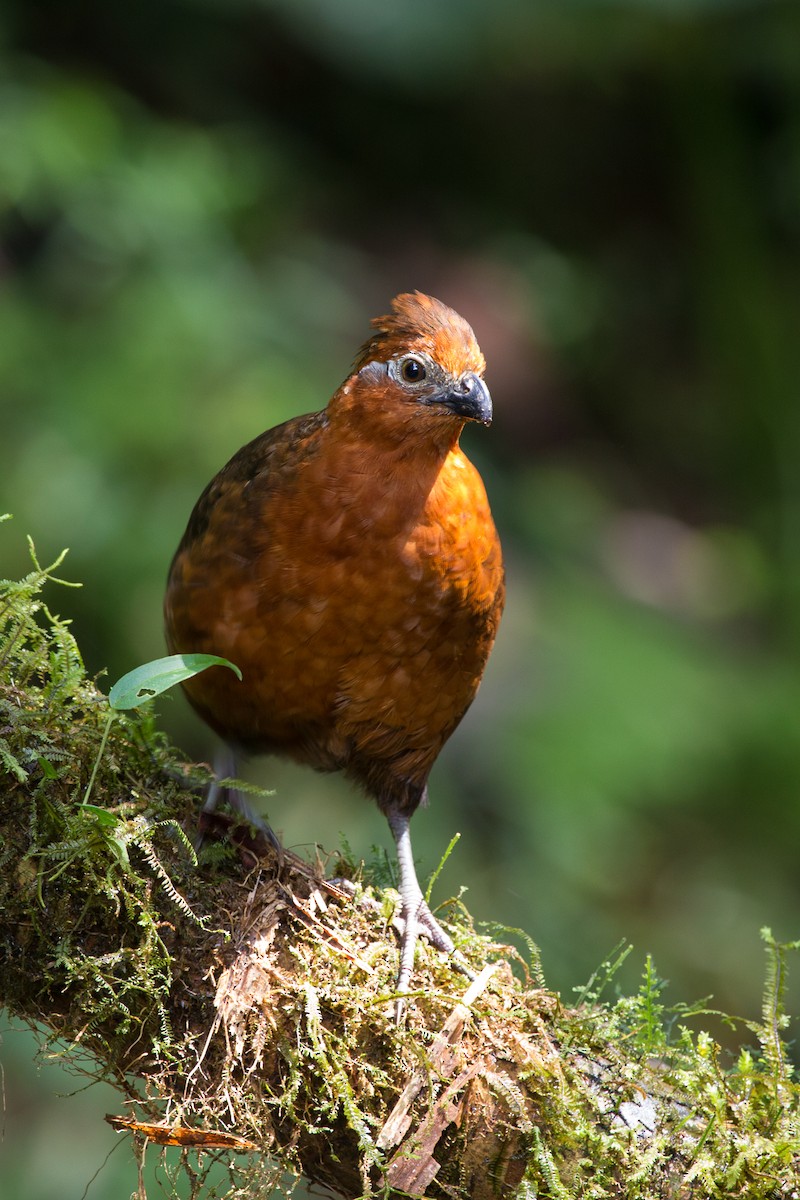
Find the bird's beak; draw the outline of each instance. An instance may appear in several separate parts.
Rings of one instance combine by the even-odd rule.
[[[491,397],[485,382],[472,371],[463,375],[454,386],[439,394],[435,399],[453,413],[466,419],[480,422],[487,426],[491,424],[493,413]]]

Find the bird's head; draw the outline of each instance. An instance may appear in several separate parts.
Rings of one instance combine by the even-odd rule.
[[[489,426],[492,419],[492,401],[483,377],[485,361],[470,326],[460,315],[435,298],[416,292],[397,296],[391,303],[391,312],[372,321],[375,331],[359,352],[354,363],[354,372],[341,390],[353,402],[369,403],[373,410],[380,409],[386,417],[401,418],[406,429],[411,419],[419,427],[419,418],[435,419],[435,424],[449,428],[454,441],[466,421],[476,421]]]

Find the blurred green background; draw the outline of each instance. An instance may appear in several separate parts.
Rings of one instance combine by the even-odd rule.
[[[52,607],[71,618],[90,670],[114,678],[163,652],[160,605],[167,565],[200,489],[241,443],[288,416],[321,407],[344,376],[369,323],[397,291],[420,288],[450,303],[471,321],[486,355],[497,420],[490,430],[468,429],[464,445],[483,472],[507,553],[509,600],[503,628],[479,698],[433,772],[431,808],[414,819],[415,850],[427,874],[457,828],[464,835],[437,888],[441,900],[466,882],[475,917],[524,927],[541,946],[546,978],[568,998],[621,937],[636,945],[620,982],[631,988],[650,950],[675,1002],[714,993],[714,1005],[751,1018],[758,1013],[763,974],[760,925],[784,939],[800,937],[797,863],[800,808],[800,12],[797,3],[678,0],[520,2],[463,0],[143,0],[132,6],[6,0],[0,20],[0,507],[16,517],[0,529],[1,575],[25,573],[27,532],[45,561],[70,546],[65,573],[84,589],[50,594]],[[0,1194],[33,1200],[80,1196],[115,1139],[98,1115],[120,1107],[111,1093],[54,1101],[76,1081],[31,1068],[31,1039],[19,1031],[4,1035],[5,1140],[0,1146]],[[390,840],[381,815],[341,781],[263,761],[252,776],[277,789],[270,815],[288,844],[337,848],[341,830],[359,856]],[[179,697],[162,705],[164,723],[190,754],[212,754],[206,734]],[[124,1195],[136,1185],[130,1153],[123,1147],[89,1187],[89,1200]]]

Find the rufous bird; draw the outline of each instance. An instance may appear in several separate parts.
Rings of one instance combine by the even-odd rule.
[[[213,667],[183,685],[194,709],[235,752],[277,754],[326,772],[341,770],[375,800],[388,821],[396,844],[403,925],[397,992],[408,990],[419,927],[441,952],[453,952],[453,942],[430,911],[417,880],[409,832],[410,817],[426,798],[428,777],[440,751],[473,701],[492,647],[505,600],[502,552],[480,475],[458,446],[466,422],[490,425],[493,407],[484,378],[485,362],[471,328],[459,314],[432,297],[416,292],[395,297],[390,314],[371,321],[375,331],[358,353],[353,370],[323,411],[294,418],[262,434],[236,453],[202,493],[171,565],[165,602],[166,636],[171,652],[220,654],[241,668],[242,682],[224,667]],[[205,806],[213,809],[220,795],[215,790]]]

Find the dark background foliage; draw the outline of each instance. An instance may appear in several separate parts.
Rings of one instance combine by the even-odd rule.
[[[567,998],[621,937],[636,944],[621,982],[631,987],[649,949],[676,1002],[714,993],[714,1005],[748,1017],[757,1013],[763,973],[758,927],[797,938],[800,759],[800,290],[800,14],[795,3],[674,0],[538,3],[466,0],[170,0],[129,5],[9,1],[0,20],[0,508],[16,515],[0,532],[4,576],[26,570],[24,534],[31,532],[44,561],[69,545],[68,575],[86,586],[50,599],[73,623],[91,671],[116,676],[162,652],[160,605],[165,571],[193,502],[211,475],[243,441],[288,416],[320,407],[343,377],[372,317],[401,289],[430,290],[469,318],[485,351],[497,418],[491,430],[467,430],[464,445],[483,471],[507,553],[510,604],[481,696],[434,771],[431,809],[415,818],[416,851],[427,873],[457,828],[464,836],[437,889],[443,899],[465,881],[476,917],[524,927],[541,945],[546,976]],[[95,1111],[44,1101],[59,1084],[23,1073],[29,1042],[12,1032],[4,1047],[8,1136],[0,1151],[4,1195],[79,1195],[103,1155]],[[290,845],[338,846],[341,830],[359,856],[388,841],[382,817],[342,783],[268,762],[252,765],[252,777],[277,790],[270,814]],[[191,754],[212,754],[205,734],[178,698],[162,705],[164,723]],[[129,1162],[104,1171],[89,1193],[96,1200],[133,1184]]]

